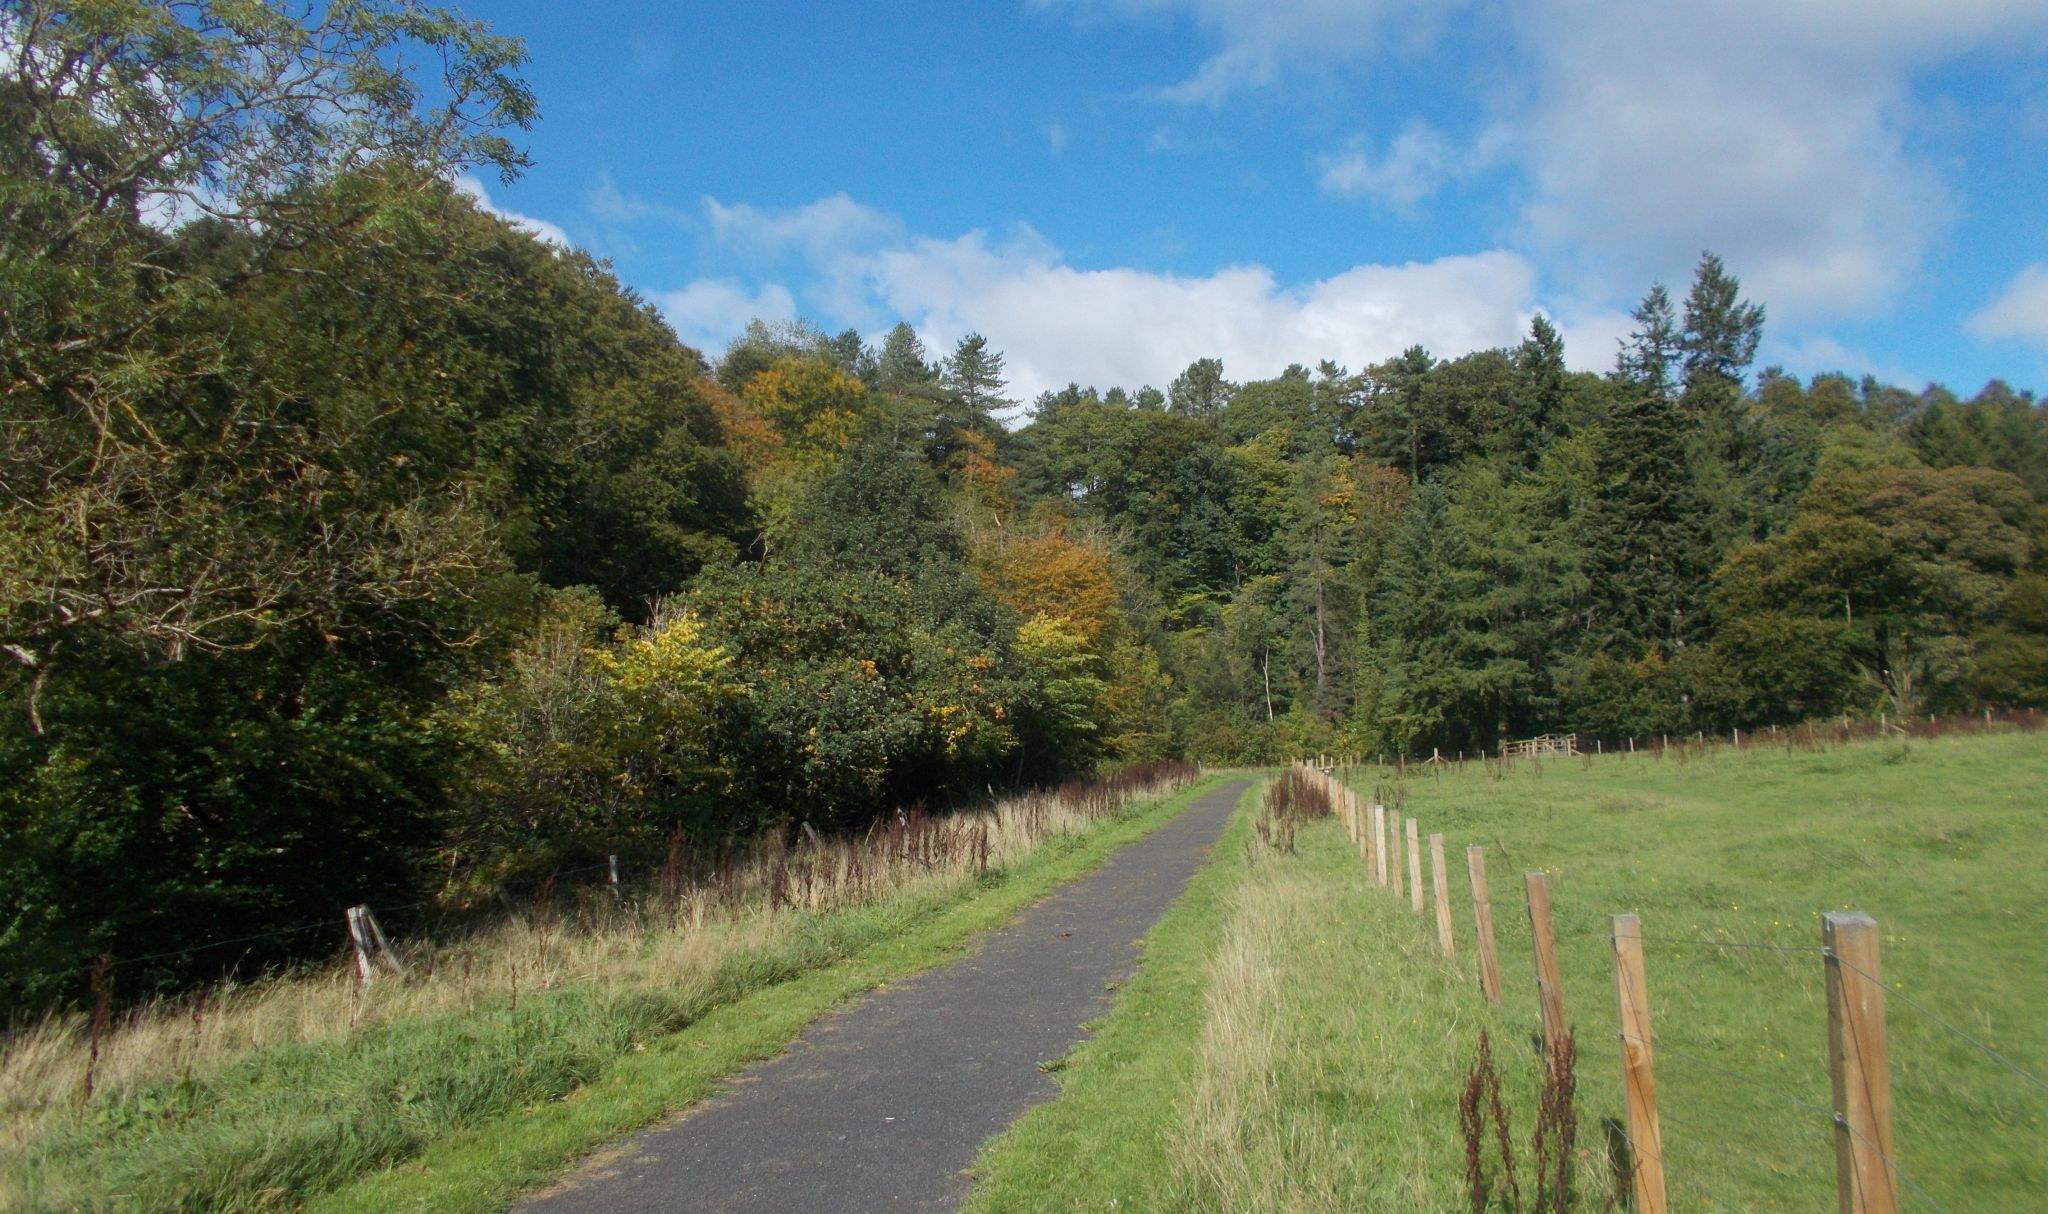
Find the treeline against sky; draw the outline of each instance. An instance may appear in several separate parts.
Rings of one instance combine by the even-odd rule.
[[[878,357],[798,327],[756,328],[712,369],[600,263],[514,230],[447,184],[456,169],[520,167],[498,130],[529,114],[517,46],[423,8],[337,8],[313,26],[249,5],[71,7],[52,2],[21,16],[21,70],[0,84],[0,704],[0,1016],[82,996],[91,960],[111,955],[122,995],[331,950],[343,907],[367,900],[391,926],[532,889],[616,853],[638,873],[783,829],[860,830],[898,806],[952,804],[1168,753],[1167,678],[1125,612],[1110,550],[1059,513],[1025,510],[995,452],[1000,357],[977,339],[932,359],[906,328]],[[397,43],[449,62],[447,110],[430,110],[384,66]]]
[[[712,364],[599,263],[491,217],[447,183],[457,171],[522,166],[504,132],[532,116],[519,47],[459,18],[402,4],[296,17],[246,3],[74,7],[47,0],[10,16],[15,68],[0,84],[0,917],[0,1017],[80,997],[94,957],[114,958],[123,995],[331,951],[344,906],[369,901],[390,926],[531,891],[616,853],[636,872],[784,829],[860,830],[899,805],[944,805],[1165,755],[1263,761],[1309,750],[1425,751],[1556,729],[1643,734],[1885,709],[1901,713],[2048,701],[2048,586],[2040,568],[2048,447],[2034,401],[1995,384],[1975,399],[1751,369],[1763,315],[1711,257],[1681,303],[1653,290],[1612,376],[1568,373],[1559,334],[1539,316],[1521,346],[1440,361],[1420,349],[1355,373],[1329,364],[1240,385],[1203,359],[1162,391],[1065,390],[1009,430],[1001,353],[979,334],[933,352],[904,324],[880,342],[757,321]],[[447,70],[426,92],[388,66],[398,45]]]
[[[1994,380],[1971,400],[1823,374],[1804,384],[1773,367],[1752,373],[1765,315],[1716,257],[1705,255],[1683,300],[1653,287],[1609,375],[1569,373],[1559,332],[1539,314],[1519,346],[1439,360],[1418,348],[1356,374],[1328,363],[1240,386],[1213,359],[1193,363],[1165,394],[1071,389],[1046,396],[1014,447],[1025,487],[1103,525],[1150,590],[1147,614],[1175,682],[1175,743],[1205,757],[1266,760],[1315,751],[1410,753],[1497,747],[1502,740],[1567,729],[1615,738],[1755,726],[1849,713],[1906,715],[2048,701],[2048,584],[2042,562],[2048,492],[2048,418],[2032,397]]]

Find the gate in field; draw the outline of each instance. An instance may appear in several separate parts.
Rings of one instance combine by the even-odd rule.
[[[1580,755],[1578,734],[1547,734],[1531,739],[1502,742],[1502,755],[1512,758],[1573,757]]]

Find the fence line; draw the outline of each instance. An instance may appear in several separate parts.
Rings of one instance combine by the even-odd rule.
[[[1943,1205],[1900,1163],[1894,1143],[1884,1005],[1893,996],[2035,1088],[2048,1092],[2048,1083],[1930,1008],[1883,983],[1877,961],[1878,924],[1860,912],[1822,914],[1822,943],[1800,946],[1692,936],[1644,936],[1637,915],[1615,915],[1605,939],[1613,951],[1627,1127],[1620,1131],[1632,1154],[1628,1178],[1635,1208],[1648,1214],[1665,1211],[1664,1141],[1659,1128],[1652,1059],[1659,1051],[1761,1091],[1800,1110],[1826,1118],[1835,1129],[1838,1198],[1844,1214],[1895,1214],[1900,1181],[1931,1208],[1945,1214]],[[1642,969],[1643,944],[1819,955],[1828,999],[1828,1056],[1834,1107],[1826,1108],[1669,1043],[1650,1029],[1649,1000]],[[1564,1022],[1547,875],[1529,871],[1525,881],[1545,1059],[1555,1059]],[[1494,1005],[1500,1004],[1484,847],[1467,847],[1482,990]],[[1441,834],[1430,837],[1441,954],[1453,959]],[[1420,912],[1418,819],[1407,819],[1415,911]],[[1726,743],[1699,737],[1694,746],[1777,744],[1770,731],[1748,735],[1733,731]],[[1297,763],[1320,777],[1339,800],[1349,791],[1328,767]],[[1386,887],[1384,845],[1368,856],[1372,883]],[[1382,841],[1386,808],[1376,802],[1370,807],[1376,841]],[[1911,734],[1917,722],[1878,724],[1891,734]],[[2018,729],[2038,728],[2041,714],[2030,713]],[[1925,725],[1936,736],[1949,731],[1931,717]],[[1988,713],[1982,725],[1970,719],[1965,727],[1979,730],[1992,724]],[[1566,939],[1591,939],[1595,933],[1571,932]],[[1683,1177],[1688,1186],[1706,1191],[1693,1177]]]

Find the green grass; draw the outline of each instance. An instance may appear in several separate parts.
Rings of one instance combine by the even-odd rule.
[[[15,1156],[38,1174],[15,1178],[27,1208],[247,1210],[299,1207],[325,1211],[500,1210],[517,1194],[558,1175],[578,1157],[709,1094],[722,1076],[778,1052],[809,1021],[845,998],[955,956],[972,938],[1169,819],[1220,776],[1085,831],[1049,839],[1025,858],[977,883],[921,889],[878,905],[792,917],[796,924],[725,960],[700,981],[623,989],[596,982],[572,983],[513,999],[492,996],[467,1013],[416,1017],[363,1027],[349,1034],[264,1049],[190,1081],[137,1085]]]
[[[1302,831],[1292,858],[1260,849],[1242,818],[1188,899],[1151,935],[1144,968],[1100,1031],[1060,1072],[1064,1093],[996,1140],[978,1163],[973,1210],[1467,1210],[1455,1100],[1482,1026],[1490,1031],[1505,1079],[1517,1143],[1525,1149],[1535,1107],[1537,1010],[1520,874],[1538,868],[1550,873],[1566,1012],[1579,1031],[1579,1187],[1586,1209],[1601,1209],[1612,1178],[1601,1121],[1621,1115],[1608,915],[1631,910],[1643,918],[1667,1169],[1674,1209],[1815,1210],[1835,1200],[1819,914],[1853,905],[1879,920],[1886,981],[2036,1076],[2048,1076],[2048,956],[2040,937],[2048,918],[2048,737],[2004,734],[1841,747],[1821,753],[1718,749],[1705,758],[1565,760],[1499,773],[1476,764],[1397,782],[1409,815],[1446,836],[1459,956],[1452,964],[1437,958],[1433,924],[1372,885],[1339,826],[1326,820]],[[1895,997],[1888,1014],[1903,1209],[1931,1209],[1912,1181],[1948,1211],[2037,1211],[2048,1188],[2048,1094]],[[1476,988],[1465,844],[1487,848],[1506,1003],[1489,1009]]]

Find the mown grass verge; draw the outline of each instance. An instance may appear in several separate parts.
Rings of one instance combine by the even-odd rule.
[[[1615,1171],[1606,1121],[1621,1114],[1608,915],[1633,910],[1644,920],[1667,1175],[1674,1209],[1806,1210],[1832,1207],[1835,1181],[1818,915],[1852,905],[1876,916],[1884,933],[1894,1094],[1903,1209],[2034,1211],[2048,1187],[2048,1092],[1903,1002],[1914,999],[2033,1077],[2048,1075],[2048,970],[2037,937],[2048,917],[2047,746],[2039,735],[1996,734],[1901,743],[1860,743],[1811,754],[1759,749],[1689,758],[1573,760],[1492,773],[1476,765],[1399,782],[1408,814],[1449,843],[1458,960],[1438,957],[1433,921],[1371,885],[1341,827],[1327,818],[1298,830],[1294,856],[1262,847],[1241,815],[1216,863],[1150,939],[1145,965],[1099,1033],[1061,1069],[1062,1097],[1027,1116],[978,1160],[973,1210],[1471,1210],[1456,1100],[1485,1028],[1504,1078],[1525,1209],[1535,1209],[1529,1152],[1538,1088],[1537,1013],[1521,873],[1549,871],[1567,1015],[1579,1034],[1576,1208],[1613,1209]],[[1487,848],[1506,999],[1494,1010],[1477,991],[1464,845]],[[1489,1209],[1510,1209],[1498,1186]]]
[[[464,1010],[363,1025],[348,1033],[264,1048],[193,1079],[136,1084],[66,1123],[43,1122],[38,1140],[10,1144],[7,1206],[18,1208],[152,1209],[491,1210],[558,1174],[580,1155],[705,1096],[725,1074],[779,1051],[809,1020],[849,996],[951,957],[971,938],[1169,819],[1220,776],[1169,796],[1141,803],[1084,830],[1054,835],[982,877],[914,887],[887,901],[826,912],[788,913],[702,973],[673,984],[566,981],[542,991],[491,993]]]

